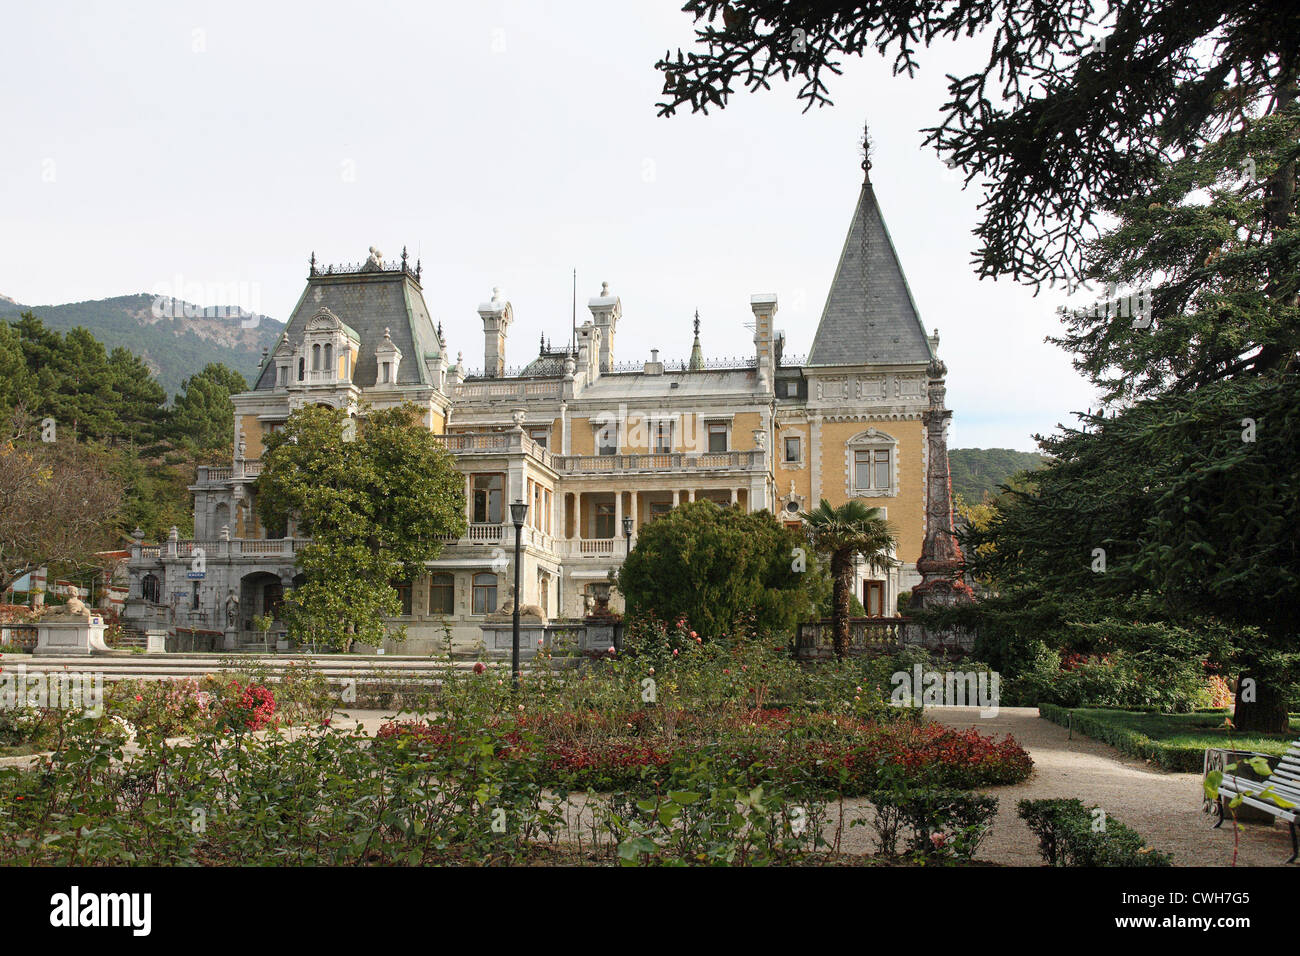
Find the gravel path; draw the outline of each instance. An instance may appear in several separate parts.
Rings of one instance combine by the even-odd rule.
[[[1016,813],[1015,806],[1020,799],[1077,798],[1089,806],[1096,805],[1143,835],[1156,849],[1172,854],[1175,866],[1231,866],[1235,841],[1230,819],[1216,831],[1211,816],[1202,812],[1201,775],[1167,772],[1153,764],[1124,756],[1110,746],[1075,733],[1070,740],[1067,729],[1039,717],[1037,708],[1001,708],[996,718],[981,718],[976,708],[929,708],[926,716],[958,729],[974,728],[1000,737],[1009,733],[1030,752],[1036,766],[1032,777],[1019,784],[986,789],[1000,799],[999,811],[993,827],[977,857],[1010,865],[1041,865],[1035,838]],[[1292,854],[1287,826],[1249,823],[1238,833],[1237,866],[1280,866]]]

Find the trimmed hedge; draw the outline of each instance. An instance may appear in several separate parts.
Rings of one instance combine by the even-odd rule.
[[[1101,709],[1073,708],[1043,703],[1038,706],[1040,717],[1110,745],[1126,755],[1151,761],[1168,771],[1198,773],[1202,772],[1206,746],[1220,746],[1224,748],[1284,752],[1287,746],[1286,740],[1270,741],[1253,735],[1232,737],[1224,733],[1222,740],[1201,738],[1195,741],[1155,739],[1110,717],[1115,711]],[[1145,712],[1123,711],[1139,717]],[[1188,735],[1195,733],[1195,728],[1188,727]]]
[[[1021,800],[1017,805],[1018,814],[1038,837],[1040,853],[1048,865],[1066,867],[1162,867],[1172,865],[1169,855],[1151,849],[1137,832],[1117,820],[1096,814],[1097,807],[1085,807],[1079,799],[1047,799],[1043,800]]]
[[[1082,711],[1053,704],[1039,704],[1039,713],[1041,717],[1116,747],[1120,752],[1141,759],[1151,760],[1166,770],[1177,772],[1199,772],[1203,769],[1204,750],[1166,744],[1126,727],[1118,725]]]

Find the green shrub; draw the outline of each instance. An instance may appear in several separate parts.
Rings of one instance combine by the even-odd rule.
[[[827,791],[811,779],[775,781],[770,778],[752,785],[746,768],[732,766],[722,748],[709,748],[674,758],[665,787],[641,791],[610,801],[603,821],[617,842],[617,855],[622,865],[760,865],[788,862],[827,846],[822,832],[827,820]]]
[[[881,855],[892,856],[897,852],[898,840],[905,826],[908,833],[907,849],[915,858],[970,860],[990,828],[998,807],[998,799],[992,796],[952,789],[895,789],[874,792],[868,796],[876,811],[875,827]]]
[[[1040,852],[1047,865],[1067,867],[1134,867],[1171,866],[1170,856],[1148,847],[1140,835],[1119,821],[1109,818],[1097,807],[1086,808],[1078,799],[1048,799],[1044,800],[1021,800],[1017,805],[1017,812],[1038,838]]]
[[[1186,713],[1210,703],[1210,694],[1203,663],[1198,659],[1178,661],[1166,657],[1116,652],[1106,659],[1076,657],[1070,666],[1062,667],[1059,654],[1040,644],[1003,683],[1003,703],[1009,706],[1029,706],[1052,704],[1068,707],[1107,707],[1121,709],[1153,709],[1168,713]]]

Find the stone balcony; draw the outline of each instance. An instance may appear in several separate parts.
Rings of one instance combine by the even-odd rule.
[[[684,473],[699,474],[714,472],[766,472],[765,450],[748,450],[747,451],[643,453],[586,456],[574,455],[551,455],[551,467],[562,476]]]
[[[224,485],[232,481],[253,481],[262,473],[262,462],[257,459],[236,459],[232,466],[213,466],[203,465],[197,466],[196,483],[191,489]]]
[[[228,540],[168,540],[159,545],[133,544],[131,548],[131,562],[192,558],[197,549],[201,549],[207,559],[233,557],[273,559],[282,563],[285,559],[292,561],[296,555],[310,540],[304,538],[258,539],[232,538]]]

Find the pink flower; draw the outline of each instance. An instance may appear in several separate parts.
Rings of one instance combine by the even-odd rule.
[[[612,654],[616,653],[616,651],[615,647],[611,646],[608,649],[608,653]]]
[[[484,663],[480,661],[475,663],[473,668],[474,674],[482,674],[486,669]]]
[[[688,633],[690,637],[699,640],[696,631],[692,630]]]

